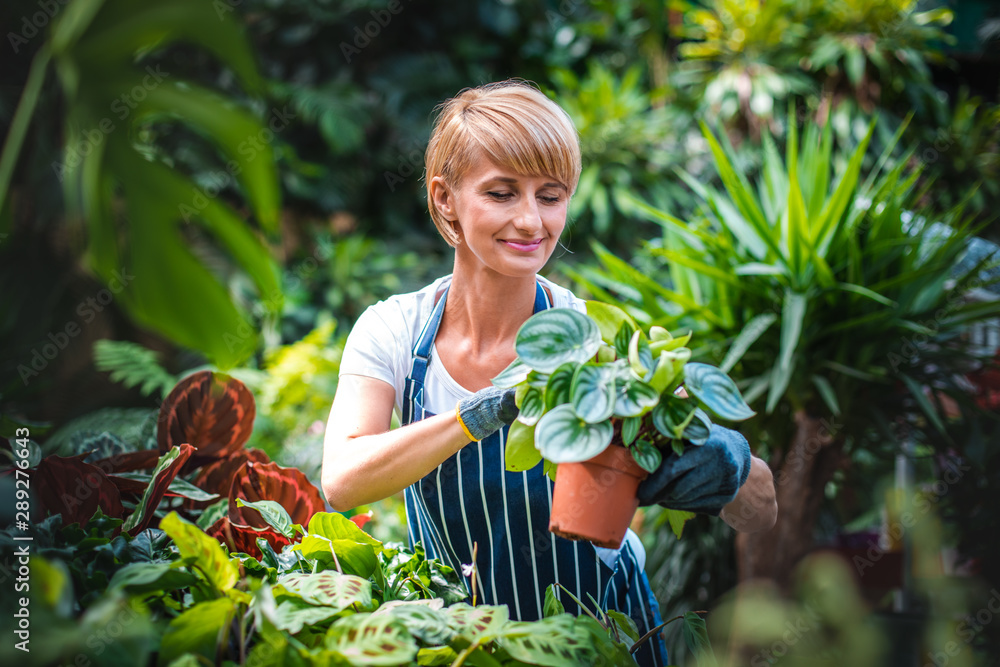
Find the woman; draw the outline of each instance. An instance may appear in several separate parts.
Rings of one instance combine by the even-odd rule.
[[[557,580],[585,602],[589,593],[606,607],[630,614],[643,634],[660,622],[658,607],[642,568],[645,553],[631,530],[620,549],[599,549],[588,543],[567,541],[547,532],[552,486],[540,467],[521,473],[505,472],[503,456],[507,427],[517,415],[512,390],[494,389],[489,381],[515,359],[514,342],[518,329],[534,312],[550,307],[584,308],[583,303],[567,290],[537,276],[558,243],[581,169],[577,132],[566,113],[537,90],[521,82],[511,81],[466,90],[442,105],[425,156],[428,209],[440,233],[455,250],[454,272],[417,292],[396,296],[367,309],[351,332],[342,358],[339,384],[326,432],[322,485],[328,501],[337,511],[376,501],[405,489],[410,542],[422,541],[428,553],[458,569],[476,559],[480,603],[507,604],[513,619],[534,620],[541,617],[546,586]],[[697,455],[671,459],[643,486],[642,500],[720,514],[733,525],[742,520],[749,529],[769,526],[774,494],[767,465],[751,457],[745,439],[731,431],[719,428]],[[649,641],[636,655],[640,664],[667,665],[661,640]],[[394,409],[401,415],[401,428],[388,430]]]

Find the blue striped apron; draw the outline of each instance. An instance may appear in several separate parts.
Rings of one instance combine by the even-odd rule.
[[[410,545],[421,541],[428,557],[438,558],[461,573],[463,564],[471,564],[476,545],[477,603],[508,605],[512,619],[527,621],[541,619],[546,588],[553,582],[559,582],[585,603],[590,604],[588,594],[601,602],[602,608],[619,610],[634,619],[641,635],[661,622],[658,605],[630,544],[625,542],[613,569],[601,560],[592,544],[559,538],[548,531],[553,485],[540,465],[524,472],[507,472],[503,461],[508,426],[478,443],[470,443],[404,492]],[[424,380],[447,298],[447,287],[437,302],[412,351],[412,366],[404,388],[402,424],[408,424],[434,415],[423,408]],[[662,639],[649,639],[634,656],[639,664],[659,667],[668,665]],[[550,306],[547,293],[537,282],[534,313]],[[573,612],[577,604],[560,597],[567,610]]]

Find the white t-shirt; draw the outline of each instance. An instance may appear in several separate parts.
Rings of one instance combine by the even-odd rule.
[[[412,350],[435,305],[435,296],[451,282],[450,274],[415,292],[393,296],[366,309],[357,321],[347,339],[340,366],[340,375],[359,375],[385,381],[395,388],[395,413],[401,415],[405,381],[412,367]],[[454,410],[458,401],[473,394],[452,378],[440,361],[435,349],[428,364],[424,385],[424,408],[434,415]],[[539,276],[538,280],[552,297],[552,308],[571,308],[586,313],[585,302],[566,289]],[[626,538],[631,544],[641,567],[644,567],[645,551],[634,531],[628,530]],[[618,550],[595,547],[604,562],[612,568],[618,554]]]

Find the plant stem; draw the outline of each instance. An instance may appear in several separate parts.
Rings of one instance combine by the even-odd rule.
[[[480,643],[478,640],[472,644],[462,651],[456,658],[450,667],[461,667],[467,657],[474,651],[479,647]]]
[[[637,640],[629,650],[630,654],[634,654],[641,644],[646,641],[660,631],[668,624],[674,621],[679,620],[684,618],[684,614],[670,619],[653,628]],[[697,614],[707,614],[707,610],[700,610],[693,612]]]
[[[3,209],[14,169],[44,83],[48,64],[51,58],[51,51],[47,42],[40,49],[33,60],[25,87],[11,123],[10,129],[0,157],[0,210]]]

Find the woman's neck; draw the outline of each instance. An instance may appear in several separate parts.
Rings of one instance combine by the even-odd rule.
[[[480,265],[473,269],[456,259],[455,266],[442,326],[447,326],[451,331],[465,339],[473,349],[484,350],[504,341],[512,341],[520,327],[533,313],[536,286],[534,276],[516,277],[505,276]]]

